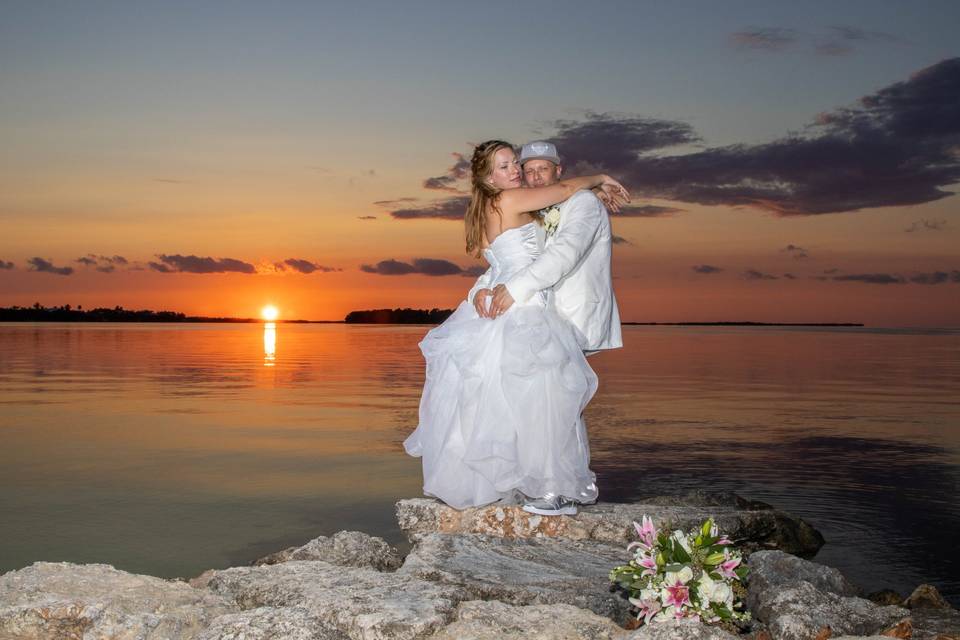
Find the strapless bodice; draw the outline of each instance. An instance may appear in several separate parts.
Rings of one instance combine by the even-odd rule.
[[[496,237],[493,241],[484,251],[484,255],[492,270],[492,285],[499,284],[509,279],[515,274],[529,265],[540,255],[543,243],[540,226],[533,221],[524,225],[506,230]]]

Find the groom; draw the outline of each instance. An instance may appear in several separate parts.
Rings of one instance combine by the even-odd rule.
[[[582,189],[558,206],[558,211],[549,208],[545,213],[547,237],[542,254],[529,266],[492,290],[488,289],[490,270],[480,277],[468,296],[481,316],[493,318],[503,313],[516,302],[525,302],[540,290],[553,289],[556,309],[574,326],[581,349],[590,355],[600,350],[622,347],[620,318],[612,287],[611,262],[612,232],[606,208],[593,192]],[[520,156],[525,185],[529,187],[549,186],[561,180],[562,166],[555,144],[536,141],[523,145]],[[524,511],[545,515],[576,514],[574,498],[583,498],[584,503],[595,501],[595,487],[593,496],[560,496],[548,494],[524,505]],[[551,225],[558,212],[559,220]]]

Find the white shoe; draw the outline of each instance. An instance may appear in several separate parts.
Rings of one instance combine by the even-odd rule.
[[[548,494],[540,498],[524,504],[523,510],[530,513],[547,516],[570,515],[576,515],[577,511],[575,503],[561,496],[552,494]]]

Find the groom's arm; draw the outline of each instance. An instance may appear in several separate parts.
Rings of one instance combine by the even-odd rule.
[[[515,302],[525,302],[536,292],[552,287],[577,266],[591,247],[601,224],[603,212],[601,203],[591,191],[578,191],[571,199],[570,206],[564,215],[563,224],[541,255],[530,265],[505,283],[506,289]]]

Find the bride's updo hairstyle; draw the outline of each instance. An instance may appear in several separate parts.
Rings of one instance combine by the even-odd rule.
[[[489,204],[491,210],[499,213],[497,202],[501,190],[494,187],[485,181],[493,171],[494,156],[500,149],[507,148],[513,150],[513,146],[509,143],[501,140],[491,140],[477,145],[471,159],[471,199],[465,217],[466,252],[480,258],[484,244],[485,222],[485,213]]]

